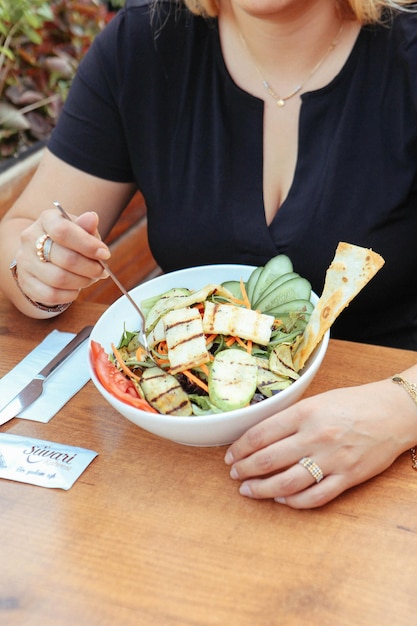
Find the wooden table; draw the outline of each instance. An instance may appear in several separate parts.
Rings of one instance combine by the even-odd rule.
[[[7,626],[108,626],[212,626],[295,626],[307,624],[316,626],[411,626],[417,624],[417,474],[411,469],[409,456],[405,453],[388,471],[367,483],[353,489],[321,509],[298,512],[269,501],[253,501],[239,496],[223,462],[224,448],[195,448],[174,444],[146,433],[114,412],[89,382],[47,425],[16,419],[1,427],[2,431],[85,447],[100,453],[69,491],[53,490],[5,480],[0,480],[1,553],[0,560],[0,624]],[[415,362],[415,353],[331,340],[323,366],[310,389],[311,393],[346,384],[355,384],[392,374]],[[87,323],[93,323],[105,308],[101,304],[77,303],[58,319],[35,322],[22,316],[0,297],[0,376],[5,374],[54,328],[76,332]]]

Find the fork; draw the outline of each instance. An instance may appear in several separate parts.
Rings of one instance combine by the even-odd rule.
[[[142,324],[142,344],[146,351],[149,356],[151,356],[145,332],[146,324],[145,316],[140,308],[133,299],[129,293],[116,276],[110,269],[108,265],[105,261],[97,260],[122,293],[128,300],[132,305],[140,316]],[[53,202],[55,207],[59,210],[64,218],[72,222],[75,222],[70,216],[64,209],[58,201]]]

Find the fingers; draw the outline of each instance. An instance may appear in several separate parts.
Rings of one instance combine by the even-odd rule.
[[[77,217],[73,220],[82,228],[89,233],[100,239],[100,233],[99,235],[98,225],[99,219],[97,213],[93,212],[87,212]]]
[[[302,400],[295,405],[253,427],[229,448],[224,459],[230,467],[230,477],[241,482],[240,494],[253,498],[270,498],[296,508],[309,508],[322,506],[347,489],[367,480],[384,471],[404,450],[409,441],[404,435],[410,428],[410,416],[402,412],[399,416],[395,400],[390,402],[392,391],[389,386],[389,381],[383,380],[376,383],[334,390]]]
[[[36,274],[41,278],[48,278],[51,285],[57,287],[59,286],[67,288],[83,288],[96,281],[102,278],[106,278],[107,274],[98,261],[90,258],[81,253],[60,244],[51,237],[52,243],[50,247],[48,258],[49,262],[47,267],[36,267]]]
[[[264,420],[251,428],[238,440],[229,447],[225,457],[225,462],[230,465],[244,459],[249,455],[253,455],[257,451],[263,451],[256,456],[254,461],[258,461],[260,467],[265,466],[265,473],[272,470],[267,468],[268,462],[268,453],[264,456],[265,449],[269,445],[289,437],[297,432],[299,420],[303,418],[298,413],[298,406],[294,407],[292,412],[284,411],[270,418]],[[281,450],[274,450],[279,453]]]
[[[323,487],[328,472],[325,459],[320,463],[315,459],[308,457],[300,458],[300,446],[297,442],[297,437],[292,436],[282,441],[275,443],[255,452],[240,460],[233,463],[229,474],[232,479],[242,481],[239,490],[240,494],[247,497],[259,499],[275,499],[280,502],[295,506],[302,505],[306,507],[320,506],[336,495],[334,489],[329,493],[330,482]],[[321,489],[313,489],[311,488],[321,485]],[[303,497],[299,499],[300,493],[304,493]]]
[[[296,508],[314,508],[322,506],[332,500],[341,493],[349,486],[342,475],[334,472],[332,468],[327,469],[326,460],[318,462],[310,458],[293,461],[288,460],[297,458],[298,450],[290,445],[287,451],[284,447],[287,443],[280,445],[276,444],[251,455],[247,458],[235,463],[231,468],[230,475],[232,479],[243,481],[239,488],[239,493],[246,497],[257,499],[273,499],[277,502]]]
[[[311,475],[297,463],[287,469],[273,474],[267,478],[246,480],[241,483],[239,490],[242,495],[254,498],[264,498],[287,497],[313,486],[315,482]],[[235,468],[232,468],[231,477],[238,479],[239,477],[235,472]]]
[[[77,296],[80,290],[108,276],[99,261],[109,258],[110,253],[106,245],[100,240],[98,230],[98,215],[92,211],[77,217],[75,223],[63,218],[55,209],[43,211],[38,220],[21,232],[21,245],[16,254],[16,258],[19,275],[19,283],[24,292],[34,300],[48,304],[73,301]]]
[[[247,497],[259,499],[274,499],[277,503],[286,505],[296,509],[308,509],[321,507],[328,503],[342,493],[348,487],[344,482],[342,476],[336,475],[331,475],[325,478],[319,484],[311,483],[311,479],[302,476],[299,472],[297,473],[298,468],[296,466],[287,471],[293,476],[283,476],[288,472],[262,480],[253,480],[242,483],[239,489],[240,494]]]
[[[54,242],[64,248],[77,253],[87,259],[94,260],[104,260],[109,258],[110,254],[108,248],[100,239],[98,233],[98,217],[96,213],[90,212],[81,215],[74,222],[64,219],[56,210],[49,210],[42,213],[39,222],[40,228],[52,238]]]
[[[76,299],[80,291],[80,287],[76,286],[72,288],[68,286],[63,287],[63,281],[57,280],[54,285],[39,279],[34,273],[19,271],[19,284],[23,292],[32,299],[45,305],[53,306],[57,304],[72,302]]]
[[[256,476],[267,476],[274,472],[281,472],[298,461],[300,458],[300,446],[297,442],[297,438],[293,436],[287,437],[272,444],[263,447],[239,459],[231,458],[230,453],[226,453],[225,462],[232,465],[230,472],[231,478],[242,480]],[[248,433],[248,439],[252,439],[252,433]]]
[[[342,492],[346,487],[341,476],[337,475],[325,475],[325,469],[323,469],[324,478],[318,481],[298,462],[287,469],[262,479],[256,478],[243,481],[239,488],[240,494],[249,498],[262,499],[273,499],[279,503],[288,505],[294,508],[314,508],[324,505]]]
[[[72,288],[76,285],[66,281],[70,279],[62,273],[53,272],[51,266],[59,267],[69,273],[94,281],[107,276],[98,262],[109,258],[110,253],[107,247],[97,236],[97,227],[98,219],[96,214],[92,212],[84,214],[78,218],[77,224],[63,218],[54,209],[43,212],[38,220],[21,233],[22,247],[20,265],[25,262],[27,271],[30,272],[30,264],[34,261],[33,252],[40,253],[36,248],[36,242],[47,234],[50,247],[48,251],[48,260],[51,265],[47,268],[35,265],[32,272],[40,278],[49,276],[52,286],[60,284],[60,280],[64,280],[62,286]],[[85,281],[77,282],[79,288],[86,286]]]
[[[336,495],[333,490],[328,494],[329,483],[320,489],[316,489],[325,479],[326,468],[321,466],[316,459],[306,458],[301,459],[300,450],[313,453],[313,439],[307,433],[299,434],[300,423],[306,419],[303,409],[303,404],[299,403],[290,409],[261,422],[247,431],[239,440],[232,444],[226,453],[225,462],[231,466],[230,475],[232,479],[242,481],[239,490],[240,494],[247,497],[259,499],[274,499],[298,508],[320,506]]]

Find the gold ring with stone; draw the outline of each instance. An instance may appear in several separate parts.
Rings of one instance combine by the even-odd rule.
[[[299,461],[299,465],[300,464],[308,470],[315,480],[318,484],[324,477],[323,472],[319,466],[313,461],[308,457],[304,457]]]
[[[52,238],[47,234],[44,234],[37,239],[36,246],[36,253],[39,259],[43,262],[50,262],[50,255],[51,249],[53,242]]]

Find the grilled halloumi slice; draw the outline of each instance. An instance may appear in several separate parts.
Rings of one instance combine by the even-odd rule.
[[[206,334],[210,334],[214,333],[218,334],[236,336],[247,340],[251,340],[260,345],[268,345],[270,340],[274,317],[266,314],[262,314],[256,311],[235,306],[234,305],[214,303],[206,300],[203,321],[203,329]]]
[[[214,293],[225,298],[233,297],[233,294],[226,288],[221,285],[213,284],[209,284],[197,291],[193,291],[183,288],[174,288],[162,294],[146,315],[146,332],[149,333],[163,316],[171,310],[181,308],[190,307],[195,304],[205,301],[208,297]]]
[[[210,356],[208,351],[207,351],[201,316],[197,308],[183,308],[170,311],[162,318],[168,350],[168,357],[170,364],[170,370],[172,374],[196,367],[209,361]]]
[[[163,316],[171,310],[189,307],[195,304],[205,301],[209,296],[215,292],[226,297],[232,295],[229,291],[220,285],[213,284],[209,284],[197,291],[192,291],[182,288],[175,288],[164,293],[146,315],[146,332],[149,333]]]

